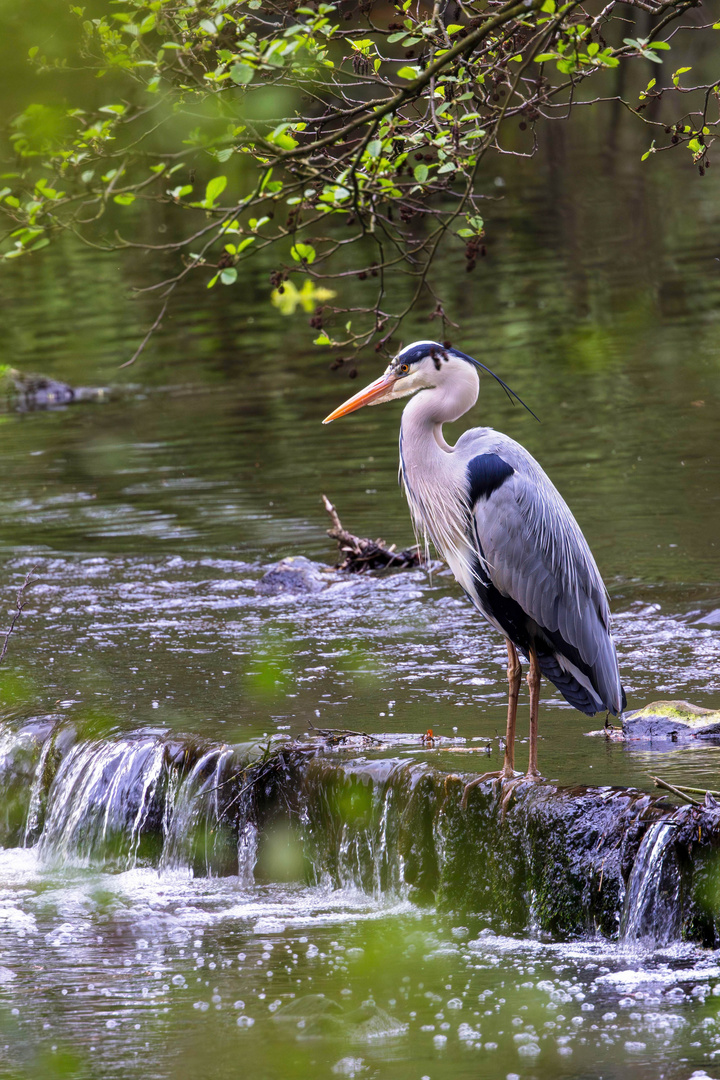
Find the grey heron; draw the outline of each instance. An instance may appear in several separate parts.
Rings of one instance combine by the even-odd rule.
[[[475,405],[479,395],[479,367],[490,373],[514,397],[518,396],[487,367],[461,351],[430,341],[418,341],[403,348],[379,378],[341,405],[324,420],[326,424],[357,409],[414,395],[403,411],[400,432],[400,471],[416,532],[431,541],[474,606],[507,641],[509,698],[503,770],[482,775],[475,783],[492,776],[514,778],[514,742],[521,669],[518,651],[529,661],[530,725],[528,779],[540,779],[537,763],[538,714],[541,676],[548,678],[571,705],[590,716],[603,710],[619,716],[626,704],[610,622],[610,611],[605,587],[586,540],[565,501],[533,456],[511,437],[486,427],[470,429],[451,446],[443,436],[443,424],[457,420]]]

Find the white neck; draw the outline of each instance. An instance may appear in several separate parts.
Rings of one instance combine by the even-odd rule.
[[[450,565],[463,587],[469,588],[472,580],[471,554],[462,540],[467,527],[466,492],[466,475],[462,460],[453,457],[453,447],[445,441],[442,430],[443,423],[455,421],[471,408],[478,396],[479,380],[474,368],[465,362],[457,360],[463,367],[450,372],[444,365],[435,387],[420,390],[410,401],[403,412],[400,440],[402,474],[416,533],[431,539],[438,552]]]
[[[435,387],[423,389],[413,396],[403,411],[402,424],[403,433],[410,439],[426,447],[430,437],[445,453],[451,453],[453,448],[446,441],[443,435],[442,427],[445,422],[454,422],[475,405],[479,392],[479,380],[476,370],[467,362],[461,361],[451,372],[447,370],[442,373],[452,377],[440,380]]]

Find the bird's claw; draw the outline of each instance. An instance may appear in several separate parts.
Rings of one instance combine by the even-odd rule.
[[[499,770],[486,772],[477,777],[465,785],[460,803],[460,807],[464,812],[467,808],[468,796],[470,790],[480,785],[488,780],[495,780],[499,779],[503,785],[507,783],[515,783],[521,778],[521,774],[514,771],[511,776],[503,770]]]

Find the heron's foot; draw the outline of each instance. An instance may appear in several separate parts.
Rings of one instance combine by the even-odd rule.
[[[511,804],[515,794],[516,788],[522,783],[529,781],[535,783],[543,782],[544,778],[536,768],[523,775],[517,773],[510,777],[503,784],[503,793],[500,802],[500,807],[501,817],[504,818],[506,812]]]
[[[480,785],[487,780],[500,778],[503,774],[503,770],[495,770],[486,772],[477,777],[472,781],[465,785],[461,799],[460,806],[464,812],[467,808],[467,803],[469,792],[476,787]]]
[[[504,820],[506,812],[511,804],[514,797],[517,785],[525,778],[521,776],[513,778],[503,785],[503,790],[499,805],[501,821]]]
[[[519,778],[513,771],[509,771],[504,768],[500,770],[485,772],[466,785],[461,798],[460,807],[464,812],[467,808],[468,795],[470,790],[480,785],[487,780],[494,779],[500,779],[503,785],[507,783],[514,782]]]

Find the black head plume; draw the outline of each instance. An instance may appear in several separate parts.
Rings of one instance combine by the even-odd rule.
[[[501,386],[514,406],[517,401],[539,422],[541,422],[534,412],[520,397],[517,393],[488,367],[474,358],[454,348],[447,350],[450,354],[466,361],[483,370],[492,376]]]

